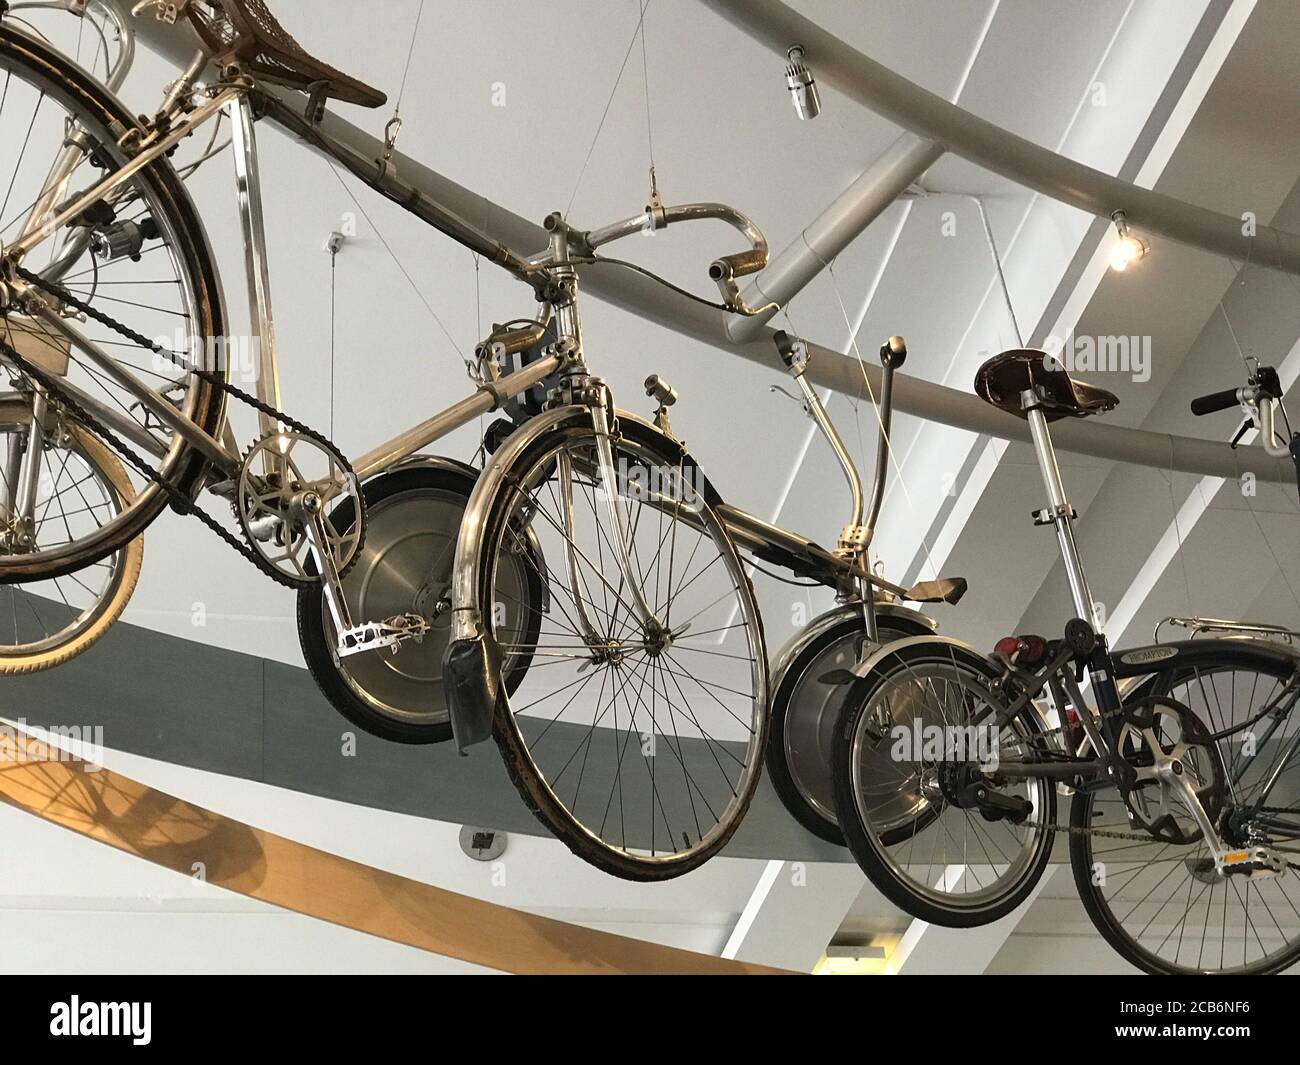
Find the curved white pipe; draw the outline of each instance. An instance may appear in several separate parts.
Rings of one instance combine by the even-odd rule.
[[[896,125],[942,145],[944,149],[1049,197],[1106,219],[1122,209],[1129,225],[1211,253],[1300,275],[1300,235],[1257,224],[1248,237],[1242,218],[1226,215],[1126,182],[1022,138],[931,93],[860,52],[778,0],[700,0],[705,5],[755,39],[783,55],[793,43],[804,47],[804,59],[818,78]]]

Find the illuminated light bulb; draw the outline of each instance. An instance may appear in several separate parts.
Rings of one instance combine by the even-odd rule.
[[[1132,265],[1144,258],[1149,250],[1149,245],[1130,231],[1123,211],[1117,211],[1112,214],[1112,219],[1115,223],[1118,239],[1110,253],[1109,260],[1110,268],[1117,272],[1124,272]]]

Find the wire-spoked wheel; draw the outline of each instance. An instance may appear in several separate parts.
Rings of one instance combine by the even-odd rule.
[[[761,626],[753,591],[696,466],[676,442],[630,417],[620,418],[621,435],[612,442],[616,484],[602,483],[591,422],[585,412],[536,438],[515,456],[485,517],[479,585],[485,625],[505,655],[527,653],[532,664],[517,691],[498,700],[494,732],[511,775],[530,808],[574,853],[609,873],[633,880],[661,880],[695,869],[727,844],[747,809],[759,778],[766,735],[767,669]],[[549,610],[539,618],[527,646],[517,646],[518,612],[536,607],[512,600],[510,571],[500,560],[534,556],[521,537],[532,535],[548,568],[540,573]],[[619,565],[620,534],[610,503],[620,508],[631,579]],[[659,625],[645,625],[637,609],[638,593],[653,610]]]
[[[0,341],[42,371],[53,385],[77,389],[81,405],[97,407],[96,413],[174,485],[193,492],[206,469],[205,457],[180,436],[160,423],[137,402],[137,397],[90,357],[91,343],[211,434],[218,434],[224,417],[223,396],[213,385],[190,372],[195,366],[226,374],[227,361],[220,358],[212,338],[223,335],[221,291],[204,230],[185,187],[168,159],[153,160],[82,217],[86,222],[63,227],[39,244],[19,264],[7,264],[3,272],[11,290],[8,306],[0,308]],[[9,19],[0,24],[0,129],[7,141],[5,187],[0,188],[0,248],[10,248],[25,232],[36,232],[75,194],[130,160],[117,141],[137,124],[131,113],[94,79],[46,44],[17,30]],[[168,503],[166,492],[133,470],[129,504],[104,520],[84,525],[76,536],[37,551],[0,555],[0,584],[52,578],[76,572],[118,552],[137,537]],[[9,267],[15,265],[59,289],[53,294],[32,282],[22,283],[81,335],[85,343],[70,343],[53,324],[33,311]],[[159,346],[180,365],[65,303],[68,296]],[[9,376],[22,379],[12,358],[0,353],[0,365]],[[20,392],[29,397],[35,393],[32,380],[21,381]],[[50,184],[66,156],[68,167],[61,181]],[[73,133],[85,149],[70,148]]]
[[[834,748],[834,781],[837,816],[853,856],[880,892],[915,918],[946,926],[967,928],[992,922],[1012,911],[1029,897],[1050,859],[1056,810],[1055,785],[1042,779],[999,779],[997,761],[1030,761],[1043,747],[1043,729],[1030,711],[996,729],[986,724],[989,715],[1003,703],[991,687],[999,672],[982,656],[961,644],[933,637],[902,642],[877,660],[871,672],[852,688],[842,710]],[[980,807],[957,798],[981,782],[1004,800],[1018,804],[1023,815],[991,820]],[[899,801],[910,795],[910,812],[900,817]]]
[[[110,555],[73,573],[17,584],[0,584],[0,675],[30,673],[56,666],[82,653],[106,633],[128,603],[140,574],[143,552],[142,538],[137,537]],[[54,432],[42,450],[45,465],[36,490],[30,528],[22,521],[22,552],[37,552],[65,545],[87,529],[105,523],[130,506],[135,492],[119,460],[88,432],[71,425]],[[13,505],[20,492],[18,471],[30,445],[30,421],[8,421],[0,415],[0,556],[16,548],[17,519]]]
[[[1150,973],[1186,974],[1209,973],[1265,974],[1282,972],[1300,960],[1300,717],[1296,713],[1295,665],[1280,657],[1272,661],[1252,653],[1252,644],[1243,640],[1240,649],[1210,650],[1197,664],[1157,677],[1137,694],[1177,698],[1214,734],[1223,778],[1221,806],[1214,812],[1218,831],[1231,846],[1264,845],[1287,868],[1272,875],[1220,875],[1204,838],[1192,830],[1182,835],[1186,842],[1136,842],[1093,834],[1083,830],[1134,830],[1125,801],[1114,787],[1073,796],[1071,858],[1076,885],[1089,917],[1110,945],[1135,966]],[[1173,745],[1182,739],[1173,720],[1159,721],[1161,741]],[[1185,810],[1174,813],[1186,824]]]

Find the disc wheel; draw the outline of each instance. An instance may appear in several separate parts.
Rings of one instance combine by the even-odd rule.
[[[772,677],[773,690],[770,734],[764,758],[770,781],[787,810],[804,828],[825,841],[842,847],[847,845],[835,814],[832,761],[833,739],[841,704],[848,689],[845,685],[825,682],[822,678],[834,670],[850,670],[863,659],[868,644],[860,608],[840,608],[838,620],[823,627],[819,618],[808,625],[809,635],[797,634],[788,648],[776,656]],[[932,630],[919,620],[915,622],[892,615],[878,616],[879,645],[910,636],[929,634]],[[902,825],[883,827],[885,837],[893,842],[893,832],[911,832],[905,803]]]
[[[1216,741],[1224,778],[1224,792],[1216,826],[1229,844],[1245,846],[1253,833],[1289,862],[1286,870],[1276,877],[1219,876],[1204,839],[1189,834],[1184,844],[1155,840],[1141,844],[1084,833],[1085,829],[1133,831],[1128,807],[1113,786],[1073,796],[1071,815],[1071,862],[1076,886],[1089,917],[1107,942],[1133,966],[1152,974],[1269,974],[1282,972],[1300,960],[1300,721],[1296,714],[1295,663],[1283,655],[1270,659],[1255,653],[1249,640],[1238,649],[1207,649],[1197,662],[1154,677],[1136,691],[1135,697],[1165,696],[1185,704],[1213,733],[1228,733]],[[1179,661],[1195,655],[1194,647],[1181,653]]]
[[[93,645],[116,621],[130,599],[140,573],[143,554],[142,538],[135,538],[109,556],[74,573],[20,584],[0,585],[0,675],[24,674],[50,668],[72,659]],[[106,520],[129,507],[135,492],[120,462],[95,437],[73,426],[62,440],[50,444],[45,451],[47,466],[35,503],[34,550],[68,541],[87,525]],[[0,456],[25,453],[28,424],[0,422]],[[12,501],[16,487],[8,473],[0,475],[0,501]],[[7,507],[0,504],[0,517]]]
[[[617,485],[601,483],[589,413],[582,410],[521,448],[505,471],[504,485],[484,514],[483,562],[478,577],[485,626],[505,654],[529,652],[533,661],[519,689],[497,703],[494,733],[512,778],[529,807],[575,854],[612,875],[643,881],[668,879],[698,867],[727,844],[748,807],[759,778],[766,732],[767,673],[760,618],[748,579],[698,469],[680,445],[641,422],[623,416],[613,450]],[[500,620],[511,599],[502,562],[520,551],[525,530],[535,536],[549,565],[542,578],[551,608],[528,639]],[[610,502],[622,508],[632,573],[629,580],[618,561],[619,535]],[[634,603],[638,589],[662,628],[644,626]]]
[[[884,656],[852,690],[844,705],[834,743],[834,784],[837,816],[849,846],[860,867],[885,896],[915,918],[953,928],[988,924],[1017,908],[1034,889],[1050,858],[1053,833],[1040,826],[1055,823],[1056,791],[1052,783],[1039,779],[999,779],[994,769],[986,778],[989,789],[1026,804],[1024,821],[986,819],[979,808],[953,803],[954,778],[976,773],[990,754],[1000,761],[1028,761],[1041,747],[1044,732],[1034,716],[1026,712],[995,731],[983,723],[1001,703],[990,687],[999,674],[985,658],[959,643],[932,639],[904,643]],[[903,827],[896,814],[900,796],[912,796],[911,831],[883,837],[877,822],[883,804],[892,825]]]
[[[394,652],[384,649],[340,657],[334,624],[319,584],[299,590],[298,625],[303,657],[322,692],[347,720],[371,734],[390,741],[412,744],[436,743],[452,738],[442,679],[442,662],[449,638],[451,570],[466,504],[474,483],[474,473],[418,464],[373,478],[364,484],[368,530],[364,547],[343,582],[343,594],[353,621],[375,620],[416,612],[431,624],[421,641],[405,640]],[[525,633],[524,645],[535,640],[544,610],[541,558],[531,553],[506,560],[514,575],[505,574],[509,609],[522,602],[523,623],[502,619]],[[504,666],[506,690],[513,693],[527,671],[530,659],[526,652],[508,658]],[[351,529],[355,508],[346,499],[329,517],[341,534]]]
[[[168,160],[150,162],[121,187],[112,206],[113,221],[66,227],[46,238],[22,259],[21,267],[61,286],[75,298],[154,342],[182,360],[179,366],[99,322],[64,309],[66,320],[119,366],[145,382],[208,433],[218,434],[224,414],[224,393],[190,372],[195,365],[224,373],[230,360],[220,357],[213,340],[225,331],[219,284],[204,230],[185,188]],[[0,24],[0,77],[5,89],[0,105],[0,134],[8,139],[0,196],[0,247],[10,247],[26,230],[38,228],[58,206],[128,160],[117,139],[138,124],[130,112],[94,79],[43,42],[22,32],[7,20]],[[85,347],[65,342],[52,324],[12,304],[0,314],[0,339],[49,374],[54,383],[72,386],[112,415],[134,449],[153,462],[167,480],[185,492],[194,492],[207,467],[204,456],[145,412],[134,397],[91,359]],[[0,555],[0,584],[66,575],[106,558],[136,538],[170,501],[165,492],[133,471],[130,504],[107,520],[82,529],[74,539],[34,552]],[[147,222],[137,256],[96,257],[89,248],[107,246],[107,225]],[[48,183],[70,130],[80,131],[94,150],[80,153],[64,178],[53,187]],[[60,300],[42,292],[42,299],[57,306]],[[1,354],[0,363],[12,375],[14,369]]]

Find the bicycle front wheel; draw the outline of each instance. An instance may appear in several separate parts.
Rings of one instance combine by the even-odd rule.
[[[613,448],[613,484],[601,477],[596,438],[587,418],[571,420],[540,436],[515,456],[485,517],[480,587],[486,626],[505,656],[527,655],[532,665],[516,692],[499,698],[493,731],[513,780],[530,808],[574,853],[608,873],[637,881],[663,880],[695,869],[725,845],[742,819],[759,779],[766,733],[767,670],[761,625],[752,588],[697,467],[678,443],[638,420],[622,415]],[[503,560],[524,559],[545,588],[540,602],[518,600],[517,578]],[[648,605],[655,619],[647,624],[638,603]]]
[[[21,584],[0,584],[0,675],[32,673],[64,663],[82,653],[107,632],[129,602],[140,573],[144,541],[138,536],[113,554],[75,573]],[[74,541],[85,529],[107,521],[130,506],[135,493],[120,461],[87,431],[72,427],[41,448],[48,464],[34,501],[30,540],[34,551]],[[0,420],[0,455],[22,456],[31,446],[30,424]],[[0,473],[0,520],[10,513],[19,489],[9,471],[18,464],[10,461]]]
[[[1027,899],[1042,876],[1051,854],[1057,800],[1054,784],[1042,778],[1000,778],[998,762],[1031,762],[1041,756],[1045,742],[1042,726],[1029,710],[997,728],[987,722],[1003,704],[993,685],[999,673],[985,658],[963,645],[935,637],[903,642],[887,652],[850,691],[842,709],[833,748],[836,815],[850,849],[864,872],[887,898],[918,920],[953,927],[981,926],[1008,914]],[[977,791],[995,796],[995,802],[978,802]],[[905,813],[898,804],[906,798],[911,806]]]

